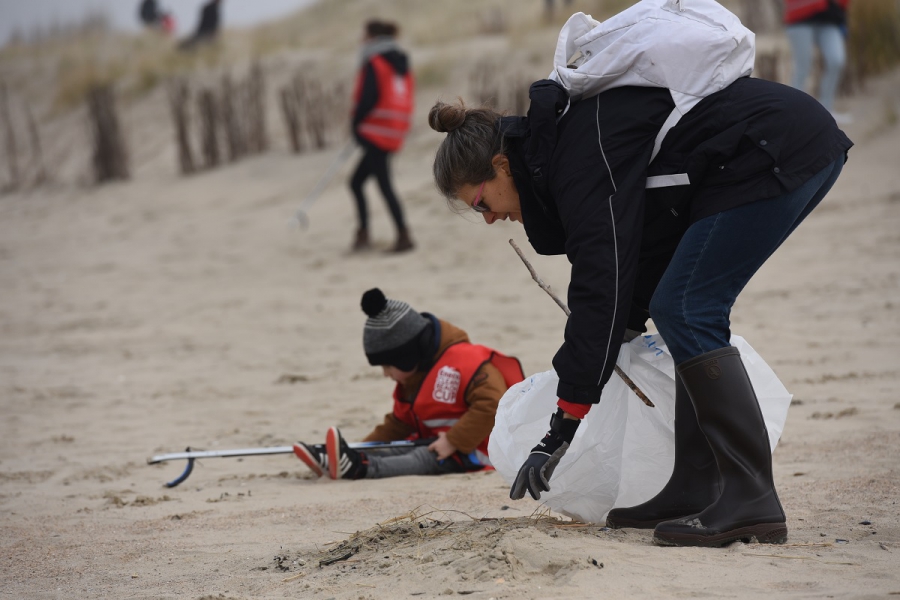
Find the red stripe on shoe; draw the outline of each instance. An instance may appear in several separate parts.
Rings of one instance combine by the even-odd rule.
[[[326,435],[326,450],[328,457],[328,466],[330,478],[335,480],[340,478],[340,453],[339,434],[336,427],[330,427]]]
[[[321,477],[324,473],[316,457],[312,456],[305,446],[298,444],[293,444],[293,450],[296,456],[308,466],[317,476]]]

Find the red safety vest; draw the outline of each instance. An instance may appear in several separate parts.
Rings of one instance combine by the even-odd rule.
[[[413,108],[414,85],[412,75],[409,71],[404,75],[398,75],[388,61],[382,55],[375,55],[369,60],[373,67],[378,88],[378,100],[373,108],[357,127],[358,133],[377,147],[388,152],[396,152],[401,148],[410,125]],[[354,103],[358,103],[362,88],[365,69],[359,74],[354,95]]]
[[[394,414],[399,420],[416,429],[416,433],[411,438],[425,439],[437,436],[439,432],[446,431],[456,424],[469,407],[465,399],[471,379],[481,366],[489,361],[501,372],[508,387],[523,380],[524,374],[518,359],[506,356],[488,347],[462,342],[449,346],[428,373],[412,403],[401,400],[399,384],[394,390]],[[487,464],[488,435],[478,446],[476,450],[483,464]]]
[[[803,20],[827,9],[829,4],[829,0],[785,0],[785,24],[792,24]],[[846,10],[849,0],[836,0],[836,4]]]

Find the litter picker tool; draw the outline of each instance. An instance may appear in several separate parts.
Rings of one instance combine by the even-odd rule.
[[[525,265],[528,269],[534,280],[539,286],[543,290],[550,296],[565,313],[568,317],[570,314],[570,310],[566,304],[553,292],[549,285],[544,282],[524,255],[514,240],[510,239],[509,242]],[[644,404],[650,407],[655,407],[654,403],[645,394],[617,364],[614,371],[638,397]]]
[[[301,229],[306,230],[309,225],[309,220],[307,214],[308,209],[315,203],[333,179],[339,170],[347,161],[354,152],[356,145],[353,140],[349,140],[341,149],[336,157],[332,161],[323,175],[309,194],[301,203],[291,221],[292,224],[296,223]]]
[[[201,451],[192,451],[189,446],[184,452],[180,452],[158,455],[148,458],[147,463],[151,465],[172,460],[188,460],[187,465],[183,473],[175,479],[164,484],[166,488],[173,488],[186,480],[192,472],[195,460],[205,458],[222,458],[285,454],[294,454],[293,446],[274,446],[269,447],[223,450]],[[435,439],[418,439],[387,442],[364,442],[348,444],[350,448],[357,450],[365,450],[426,445],[430,444]]]

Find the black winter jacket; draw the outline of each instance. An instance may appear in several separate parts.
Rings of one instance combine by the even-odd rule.
[[[566,254],[572,266],[567,300],[571,313],[566,326],[564,342],[552,361],[560,379],[557,394],[566,401],[587,404],[599,402],[602,389],[612,374],[626,328],[644,332],[652,295],[684,232],[696,220],[740,205],[791,192],[846,152],[853,143],[837,128],[830,114],[812,97],[783,85],[758,79],[744,78],[698,103],[667,135],[657,158],[648,166],[657,131],[675,106],[667,89],[636,87],[616,88],[573,104],[557,123],[569,99],[559,84],[545,80],[532,84],[528,117],[504,117],[500,125],[520,199],[524,226],[530,242],[539,254]],[[687,172],[692,185],[645,190],[646,176]]]

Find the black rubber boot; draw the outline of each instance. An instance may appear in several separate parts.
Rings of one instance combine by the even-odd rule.
[[[614,529],[626,528],[653,529],[658,523],[698,513],[713,503],[720,494],[719,473],[713,453],[697,422],[693,406],[680,377],[676,373],[675,414],[675,458],[673,472],[668,482],[658,494],[648,501],[633,507],[612,509],[607,516],[606,525]]]
[[[715,455],[722,482],[722,493],[714,503],[699,513],[678,519],[663,522],[655,527],[654,541],[661,545],[719,547],[739,540],[748,542],[754,539],[761,543],[783,543],[788,538],[785,515],[774,486],[769,438],[758,402],[737,348],[727,347],[698,356],[678,366],[677,370],[694,405],[699,425]]]

